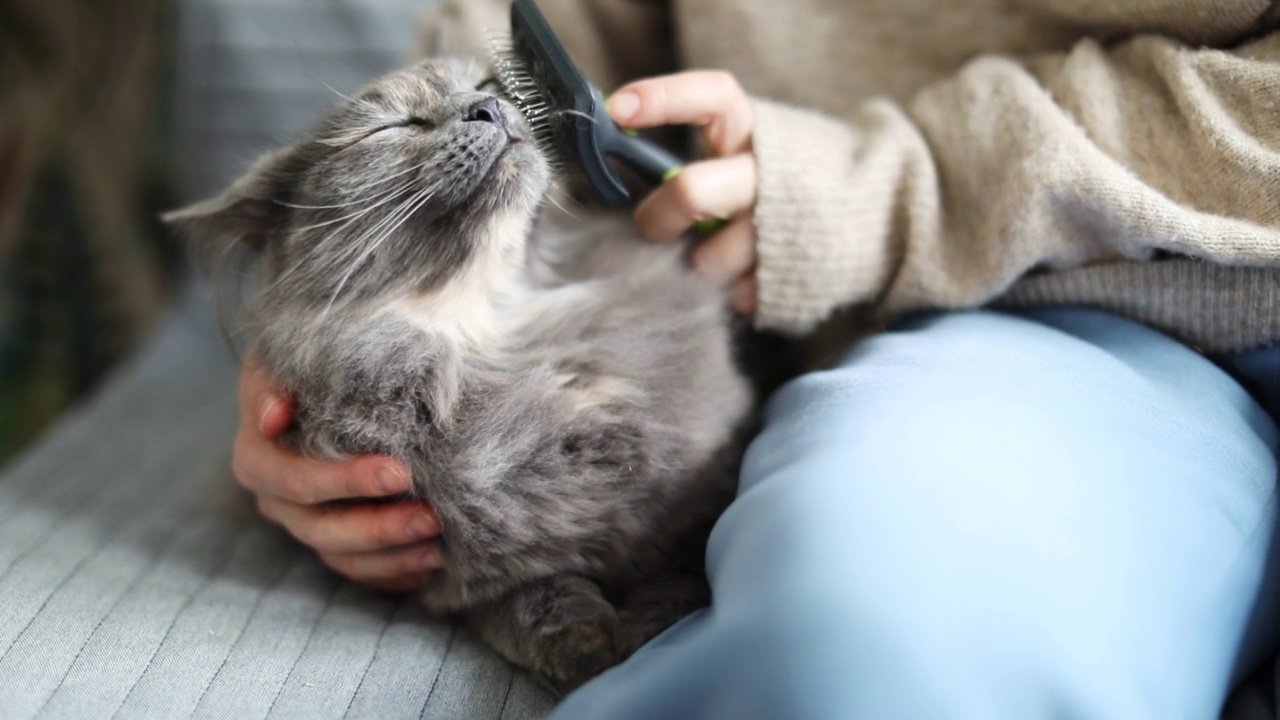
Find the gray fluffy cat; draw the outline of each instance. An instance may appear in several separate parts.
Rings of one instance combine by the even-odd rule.
[[[443,525],[441,547],[446,566],[421,594],[432,612],[464,615],[495,648],[563,693],[625,657],[670,623],[709,600],[701,562],[709,527],[733,495],[741,437],[752,407],[750,387],[735,363],[729,315],[721,291],[684,268],[680,249],[640,243],[621,223],[575,235],[535,232],[535,218],[548,193],[549,167],[515,108],[495,96],[479,65],[433,60],[381,78],[333,111],[302,141],[262,159],[223,195],[166,217],[198,238],[249,249],[261,260],[262,284],[249,308],[249,331],[268,370],[297,397],[296,425],[289,440],[307,454],[330,459],[377,451],[409,465],[417,494],[434,505]]]

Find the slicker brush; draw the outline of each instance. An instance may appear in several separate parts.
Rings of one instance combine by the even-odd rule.
[[[606,160],[613,159],[630,169],[645,183],[655,187],[680,173],[684,162],[660,146],[618,126],[609,115],[601,92],[589,82],[570,57],[533,0],[514,0],[511,7],[511,33],[509,43],[493,42],[491,48],[496,77],[505,94],[522,113],[530,125],[537,141],[553,158],[580,170],[601,198],[611,204],[623,204],[631,200],[631,194]],[[703,226],[698,229],[704,232],[714,228]]]

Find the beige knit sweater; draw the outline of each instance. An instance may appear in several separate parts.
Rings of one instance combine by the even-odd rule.
[[[868,305],[884,320],[916,309],[969,307],[990,303],[1080,303],[1098,306],[1147,322],[1209,352],[1280,342],[1280,32],[1280,2],[1258,0],[540,0],[539,4],[587,73],[606,90],[630,78],[683,68],[714,67],[730,70],[756,99],[755,149],[761,178],[756,211],[760,326],[807,332],[841,306]],[[476,53],[487,30],[506,29],[506,0],[454,0],[429,14],[425,26],[427,53]]]

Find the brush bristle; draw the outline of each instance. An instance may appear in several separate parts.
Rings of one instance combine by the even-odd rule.
[[[573,160],[564,117],[573,110],[559,106],[559,94],[545,80],[540,82],[538,70],[531,68],[511,37],[504,34],[490,34],[487,39],[488,51],[492,71],[502,95],[513,104],[526,120],[534,142],[542,152],[557,177],[572,184],[572,179],[581,176],[581,170]]]
[[[536,79],[535,74],[517,52],[509,39],[490,37],[489,42],[489,52],[496,79],[504,94],[525,118],[536,140],[548,150],[554,149],[555,139],[551,121],[552,109],[545,90]]]

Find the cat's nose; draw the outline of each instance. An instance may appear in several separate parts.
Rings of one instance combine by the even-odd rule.
[[[465,122],[488,122],[505,129],[507,125],[507,121],[498,100],[493,97],[486,97],[469,106],[463,118]]]

